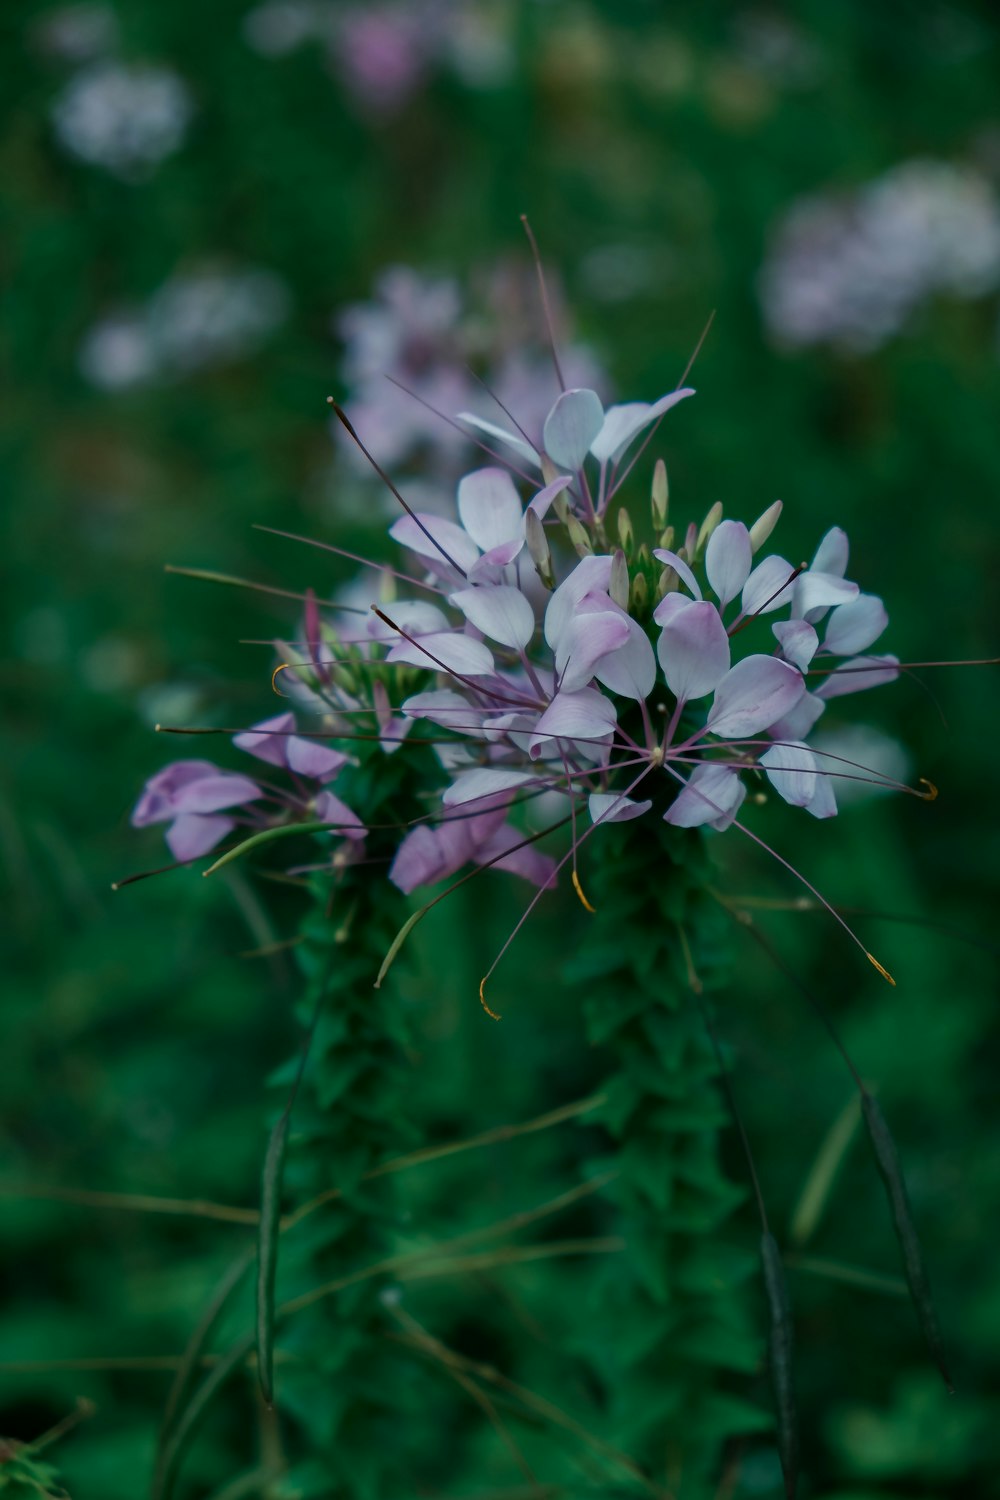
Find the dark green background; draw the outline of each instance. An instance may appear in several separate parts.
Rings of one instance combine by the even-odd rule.
[[[798,559],[835,522],[853,536],[853,575],[888,601],[892,647],[905,660],[986,656],[997,649],[1000,370],[996,297],[926,304],[900,335],[867,356],[776,349],[762,323],[753,286],[775,218],[803,192],[861,184],[914,156],[967,161],[1000,132],[1000,30],[993,7],[800,2],[779,9],[817,48],[823,64],[812,81],[792,88],[752,68],[739,48],[740,5],[516,4],[496,12],[515,55],[508,81],[478,92],[438,69],[401,112],[378,123],[340,91],[314,48],[274,61],[255,55],[240,35],[246,0],[120,0],[123,54],[170,64],[189,82],[198,108],[184,145],[145,182],[130,184],[67,156],[53,137],[48,111],[70,70],[29,43],[42,5],[7,3],[0,14],[5,394],[1,415],[5,645],[0,840],[3,880],[3,1181],[254,1203],[273,1062],[295,1048],[291,975],[237,957],[270,930],[269,893],[241,876],[208,885],[183,872],[111,896],[112,879],[161,859],[158,834],[130,832],[126,814],[144,778],[171,754],[136,709],[144,687],[182,683],[198,722],[244,723],[270,709],[262,654],[236,642],[293,626],[283,604],[163,575],[165,560],[326,590],[347,571],[250,530],[259,521],[366,548],[378,534],[337,516],[339,489],[323,401],[338,384],[330,317],[394,262],[458,276],[524,250],[518,214],[529,213],[548,262],[561,273],[579,333],[600,354],[621,399],[651,398],[673,386],[712,308],[717,318],[694,375],[700,395],[671,418],[667,451],[677,511],[698,519],[716,498],[743,520],[783,497],[782,552]],[[998,865],[997,698],[992,670],[954,669],[856,701],[859,716],[898,735],[941,799],[873,802],[827,824],[771,808],[758,823],[835,901],[921,919],[916,927],[860,918],[858,926],[900,981],[890,992],[820,916],[775,916],[766,928],[836,1014],[865,1077],[877,1083],[902,1145],[960,1389],[949,1403],[924,1359],[908,1305],[806,1274],[794,1276],[808,1493],[829,1500],[998,1495],[1000,1292],[995,1250],[1000,1171],[995,955],[948,937],[934,923],[995,939]],[[430,1141],[529,1116],[586,1092],[595,1075],[577,1021],[580,997],[557,982],[579,908],[554,897],[505,963],[505,1024],[492,1029],[476,1004],[476,981],[524,896],[497,876],[486,902],[436,913],[398,984],[421,1038],[413,1121]],[[3,1361],[176,1353],[238,1233],[213,1224],[33,1201],[3,1198]],[[735,944],[732,993],[719,1009],[767,1196],[782,1231],[823,1135],[851,1092],[835,1053],[794,990],[753,947]],[[263,265],[284,277],[295,301],[289,322],[253,357],[114,397],[87,386],[76,363],[84,333],[113,304],[146,298],[180,267],[208,260]],[[88,1395],[99,1410],[58,1452],[67,1484],[78,1500],[130,1500],[144,1488],[165,1376],[0,1371],[0,1431],[28,1440]],[[891,1231],[863,1143],[856,1142],[811,1252],[895,1273]],[[560,1146],[543,1136],[490,1154],[472,1212],[498,1216],[559,1190]],[[656,269],[645,289],[622,301],[602,301],[580,269],[607,244],[637,247]],[[203,1495],[254,1456],[235,1398],[225,1425],[211,1427],[191,1469]],[[728,890],[796,894],[778,869],[730,834],[717,848]],[[462,1229],[456,1177],[441,1169],[412,1186],[413,1213],[432,1236]],[[775,1495],[775,1473],[764,1447],[747,1455],[737,1494]],[[472,1459],[456,1496],[483,1487]],[[273,931],[290,932],[296,913],[278,905]],[[446,1321],[447,1290],[422,1304]]]

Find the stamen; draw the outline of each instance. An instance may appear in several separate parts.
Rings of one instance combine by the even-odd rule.
[[[426,581],[398,571],[385,563],[373,560],[319,540],[258,523],[253,523],[252,529],[302,543],[328,552],[332,554],[391,575],[402,581],[438,594],[444,594],[444,590]],[[347,609],[347,606],[323,603],[321,607],[328,608]],[[362,609],[350,606],[351,612],[366,613]]]
[[[388,475],[362,442],[346,413],[332,396],[326,399],[339,420],[377,474],[413,521],[440,554],[463,578],[467,577],[465,570],[459,566],[447,551],[436,539],[408,504]]]
[[[588,912],[592,914],[596,912],[596,908],[588,899],[583,890],[579,877],[577,869],[574,868],[571,877],[574,889],[581,903]]]
[[[423,398],[415,391],[387,373],[386,380],[395,386],[445,423],[453,428],[483,452],[496,460],[535,488],[538,486],[537,478],[517,466],[508,455],[492,448],[455,420]]]
[[[538,280],[543,311],[547,327],[552,358],[561,391],[566,391],[566,384],[560,362],[556,342],[552,314],[539,249],[527,215],[521,214],[521,221],[529,242]]]
[[[302,602],[307,602],[308,594],[265,584],[210,570],[165,564],[163,570],[167,573],[220,584],[251,589],[255,591]],[[332,606],[347,612],[364,615],[368,612],[360,607],[342,605]]]
[[[502,1018],[501,1015],[492,1010],[485,999],[484,991],[487,975],[479,983],[479,997],[482,1007],[487,1014],[491,1018],[499,1022]]]
[[[874,956],[874,955],[866,950],[866,956],[869,961],[884,978],[888,981],[891,986],[896,987],[896,981],[888,971]]]
[[[926,792],[917,792],[916,795],[922,799],[931,802],[935,801],[939,794],[937,786],[926,777],[918,777],[919,784],[927,788]]]

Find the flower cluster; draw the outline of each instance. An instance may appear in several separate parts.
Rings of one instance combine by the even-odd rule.
[[[168,842],[177,859],[196,859],[235,829],[325,824],[338,841],[365,838],[361,818],[330,790],[356,740],[391,756],[405,743],[433,746],[432,772],[422,794],[432,811],[401,825],[388,876],[404,893],[442,880],[469,864],[505,868],[545,890],[569,859],[578,892],[577,850],[600,825],[651,816],[679,828],[737,828],[768,849],[739,816],[750,789],[761,799],[768,785],[780,798],[822,820],[836,814],[838,780],[914,790],[808,740],[831,700],[893,680],[901,670],[897,657],[872,650],[888,624],[883,602],[848,579],[848,540],[837,526],[827,530],[808,565],[766,550],[783,506],[774,501],[752,525],[723,517],[720,504],[681,534],[670,523],[666,469],[655,464],[644,541],[620,492],[663,418],[694,392],[683,387],[657,400],[605,407],[594,390],[573,387],[560,394],[537,434],[464,414],[461,419],[498,462],[476,469],[459,481],[455,519],[404,507],[390,534],[409,557],[404,570],[378,568],[384,585],[378,601],[335,628],[329,615],[349,607],[308,599],[301,642],[280,646],[275,686],[322,727],[304,736],[289,712],[236,736],[237,747],[288,773],[291,790],[223,771],[204,761],[176,763],[152,778],[132,818],[137,825],[169,821]],[[569,848],[558,861],[534,848],[539,839],[568,825]],[[558,813],[553,826],[532,832],[533,802]]]

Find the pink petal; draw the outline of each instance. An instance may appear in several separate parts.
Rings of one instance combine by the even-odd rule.
[[[784,659],[804,671],[812,660],[818,646],[818,636],[813,626],[802,619],[774,623],[772,631],[780,645]]]
[[[625,645],[630,637],[629,619],[624,614],[612,610],[586,611],[580,610],[561,634],[555,655],[556,671],[562,692],[574,692],[586,686],[594,675],[595,664]]]
[[[533,845],[517,848],[527,835],[506,822],[484,843],[475,851],[473,858],[476,863],[482,865],[494,861],[492,868],[512,873],[539,887],[548,886],[555,872],[556,862],[552,857],[540,852]]]
[[[588,807],[592,823],[606,823],[630,821],[645,814],[652,806],[652,800],[637,801],[620,794],[610,793],[594,793],[589,796]]]
[[[540,465],[539,456],[533,447],[521,437],[493,423],[467,412],[458,412],[457,418],[490,437],[495,438],[509,446],[522,457],[526,459],[536,467]]]
[[[807,691],[790,711],[768,727],[768,734],[776,740],[803,740],[825,711],[825,703],[814,694]]]
[[[203,815],[188,813],[176,818],[166,832],[166,842],[175,859],[181,861],[198,858],[213,849],[236,825],[234,820],[225,816]]]
[[[612,560],[611,555],[597,555],[583,558],[550,597],[544,617],[544,634],[547,644],[555,650],[562,633],[570,623],[581,600],[591,592],[606,592],[610,583]]]
[[[653,619],[656,624],[664,626],[672,620],[674,616],[697,601],[675,590],[666,594],[654,610]]]
[[[419,513],[415,518],[409,515],[401,516],[390,528],[389,533],[398,543],[426,560],[431,570],[439,574],[451,574],[449,561],[462,572],[468,572],[478,559],[479,550],[468,534],[456,524],[433,514]]]
[[[714,734],[731,739],[745,738],[761,731],[788,713],[805,693],[805,686],[801,674],[794,668],[774,657],[751,655],[735,665],[719,683],[707,720],[707,728]]]
[[[825,649],[835,655],[850,656],[866,651],[888,626],[888,614],[881,599],[874,595],[862,594],[854,601],[838,606],[830,614],[824,639]]]
[[[797,578],[794,586],[792,611],[793,615],[813,620],[821,618],[826,609],[856,600],[859,594],[859,586],[834,574],[810,570]]]
[[[820,772],[817,776],[815,792],[813,797],[807,806],[807,810],[810,814],[819,819],[825,819],[837,815],[838,810],[833,782],[830,776]]]
[[[708,580],[723,607],[739,594],[747,580],[752,567],[752,550],[748,529],[743,523],[727,520],[720,523],[710,536],[705,555],[705,564]]]
[[[534,610],[526,597],[515,587],[504,585],[477,587],[459,591],[451,596],[451,600],[463,613],[468,621],[485,635],[502,645],[519,650],[527,646],[535,630]]]
[[[593,671],[594,677],[611,691],[639,702],[645,701],[654,688],[656,677],[656,660],[653,648],[645,632],[634,619],[628,618],[626,622],[629,634],[625,643],[596,662]]]
[[[505,470],[486,466],[463,477],[458,486],[458,510],[463,527],[479,548],[485,553],[523,536],[523,510],[520,498],[509,473]]]
[[[314,740],[293,736],[287,742],[287,764],[290,771],[317,781],[326,781],[347,763],[349,758],[344,754]]]
[[[295,730],[296,722],[292,712],[286,712],[256,724],[249,731],[233,736],[233,745],[267,763],[284,768],[288,765],[286,749],[288,739]]]
[[[672,551],[659,548],[653,550],[653,556],[667,566],[672,567],[690,591],[695,600],[701,601],[702,597],[702,591],[689,565]]]
[[[629,403],[611,407],[605,414],[603,425],[591,445],[591,453],[603,464],[610,460],[617,462],[640,432],[685,398],[694,394],[693,388],[686,388],[669,393],[651,405],[641,402]]]
[[[849,542],[846,534],[840,527],[832,527],[822,538],[811,564],[810,571],[832,574],[842,579],[845,575],[849,557]]]
[[[815,691],[817,697],[827,700],[836,697],[872,688],[895,680],[899,674],[899,661],[895,655],[873,656],[862,655],[845,662],[842,667],[825,677]]]
[[[817,781],[817,767],[815,758],[811,751],[800,742],[783,742],[779,745],[775,745],[759,757],[759,764],[764,768],[769,780],[781,797],[789,804],[802,807],[807,806],[812,800],[815,793]]]
[[[500,767],[492,768],[486,767],[471,770],[460,774],[452,785],[445,789],[441,801],[447,807],[463,805],[503,791],[510,791],[528,782],[537,782],[538,774]]]
[[[388,662],[403,662],[430,670],[446,670],[462,676],[490,675],[495,669],[493,656],[483,643],[459,632],[430,633],[412,641],[401,639],[388,653]]]
[[[563,391],[546,417],[543,432],[544,450],[554,463],[574,471],[581,467],[604,422],[603,406],[596,392],[581,387]]]
[[[399,630],[415,636],[448,629],[450,623],[446,615],[434,605],[424,601],[396,600],[384,606],[383,613],[394,622],[392,627],[373,613],[365,623],[366,634],[371,640],[394,642],[399,639]]]
[[[713,691],[725,676],[730,666],[730,645],[728,636],[718,611],[713,604],[706,601],[694,603],[673,616],[663,628],[656,651],[668,686],[680,702],[698,699]]]
[[[212,776],[206,776],[190,783],[178,793],[173,802],[173,809],[176,814],[208,814],[254,801],[263,796],[263,791],[253,782],[242,775],[217,772]]]
[[[571,485],[573,478],[569,475],[562,475],[540,490],[530,502],[528,508],[534,512],[540,520],[544,519],[554,500],[567,488]]]
[[[686,784],[664,816],[665,821],[677,827],[693,827],[707,824],[721,831],[730,825],[737,815],[747,792],[735,769],[703,762],[693,771]]]
[[[792,581],[795,570],[791,564],[777,554],[770,554],[753,569],[742,591],[741,610],[744,615],[751,616],[769,613],[790,603],[792,599],[794,585]]]
[[[529,753],[534,760],[543,750],[553,751],[557,739],[580,742],[584,745],[606,742],[612,734],[617,718],[615,706],[596,689],[586,688],[580,691],[558,693],[536,723],[529,747]]]

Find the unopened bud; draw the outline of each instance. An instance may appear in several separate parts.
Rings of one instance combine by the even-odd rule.
[[[388,569],[381,569],[379,577],[379,599],[382,604],[394,602],[397,596],[396,579],[392,571]]]
[[[684,553],[686,560],[694,561],[697,552],[698,538],[698,529],[692,521],[688,526],[685,538]]]
[[[662,533],[659,538],[658,545],[661,549],[668,550],[673,550],[673,546],[675,538],[675,528],[669,525]]]
[[[634,534],[630,516],[624,507],[618,511],[617,520],[618,533],[622,548],[627,556],[631,554],[634,542]]]
[[[631,605],[631,612],[636,615],[644,614],[649,604],[649,587],[645,573],[637,573],[632,580],[630,593]]]
[[[627,612],[629,603],[629,573],[628,566],[624,552],[619,549],[613,554],[608,592],[612,600]]]
[[[540,461],[543,479],[546,486],[552,483],[561,476],[562,472],[544,452],[540,456]]]
[[[655,531],[660,531],[666,526],[669,502],[669,493],[667,473],[665,464],[662,458],[657,460],[654,469],[652,484],[651,500],[653,527]]]
[[[552,509],[557,518],[563,525],[567,525],[571,516],[570,506],[568,497],[565,491],[561,491],[554,499],[552,503]]]
[[[570,542],[579,556],[583,557],[591,555],[593,550],[588,532],[576,517],[569,515],[566,522],[566,529]]]
[[[551,591],[555,585],[551,549],[541,521],[536,512],[529,508],[525,513],[525,536],[527,549],[545,587]]]
[[[679,590],[680,580],[677,572],[671,565],[666,565],[662,570],[656,590],[657,603],[668,593]]]
[[[768,539],[777,523],[783,508],[783,503],[780,499],[771,504],[751,526],[749,532],[752,551],[755,554]]]
[[[710,508],[698,533],[695,551],[695,555],[700,557],[708,540],[722,519],[723,515],[723,508],[722,503],[717,501]]]

